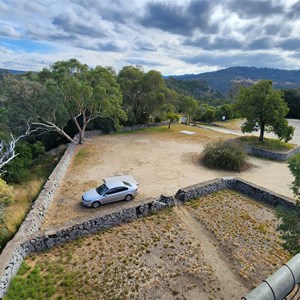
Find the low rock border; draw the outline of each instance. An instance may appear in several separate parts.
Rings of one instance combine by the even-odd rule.
[[[262,149],[253,146],[249,146],[249,145],[245,147],[245,150],[248,154],[273,160],[281,161],[285,161],[289,159],[292,156],[298,153],[300,153],[300,147],[297,147],[292,149],[288,151],[274,151]]]

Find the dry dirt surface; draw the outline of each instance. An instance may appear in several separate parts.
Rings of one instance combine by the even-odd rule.
[[[281,248],[279,235],[276,230],[277,222],[273,209],[238,193],[230,191],[221,191],[205,197],[161,212],[111,229],[50,250],[44,253],[26,258],[26,264],[31,267],[22,277],[30,277],[31,272],[40,272],[42,279],[37,283],[42,291],[47,284],[54,292],[49,299],[137,299],[192,300],[239,299],[289,259],[288,254]]]
[[[180,188],[212,179],[229,176],[237,176],[281,194],[292,197],[290,189],[290,184],[293,180],[286,163],[272,161],[251,157],[249,160],[253,167],[241,173],[207,169],[199,163],[199,157],[205,145],[209,142],[234,138],[235,136],[209,130],[181,125],[173,125],[170,131],[165,127],[132,132],[124,134],[115,134],[100,136],[86,140],[85,144],[79,145],[76,149],[74,157],[59,191],[48,212],[43,228],[50,227],[55,224],[60,224],[83,217],[90,216],[95,212],[107,214],[116,209],[124,207],[126,203],[122,202],[106,205],[96,209],[89,209],[81,206],[81,197],[84,192],[101,184],[103,178],[118,175],[130,174],[139,182],[139,195],[132,201],[136,201],[150,197],[157,197],[161,195],[174,195]],[[195,135],[187,135],[179,132],[183,130],[195,131]]]

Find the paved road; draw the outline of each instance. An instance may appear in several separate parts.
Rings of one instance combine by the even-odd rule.
[[[248,134],[244,134],[240,131],[242,130],[232,130],[221,127],[215,126],[211,126],[201,125],[200,127],[208,129],[213,130],[224,133],[239,135],[259,135],[259,132],[255,132]],[[295,144],[300,145],[300,120],[296,119],[288,119],[289,124],[295,127],[295,130],[293,138],[290,142]],[[265,136],[271,138],[276,138],[276,136],[272,133],[265,132]],[[243,122],[244,121],[241,121],[241,125]]]

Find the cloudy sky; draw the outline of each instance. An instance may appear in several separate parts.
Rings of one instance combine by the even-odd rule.
[[[125,65],[142,65],[146,71],[156,69],[164,75],[207,72],[233,66],[248,66],[290,69],[300,69],[300,1],[290,0],[196,0],[192,1],[184,0],[33,0],[0,0],[0,67],[21,70],[39,70],[50,65],[58,60],[66,60],[74,57],[92,67],[97,65],[112,66],[118,71]]]

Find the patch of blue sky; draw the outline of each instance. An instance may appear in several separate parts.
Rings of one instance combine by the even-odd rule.
[[[16,39],[4,38],[0,37],[0,45],[1,45],[15,52],[19,52],[19,51],[23,52],[34,53],[40,53],[45,54],[50,53],[54,50],[58,48],[54,46],[54,45],[47,42],[38,42],[33,40],[27,39]]]

